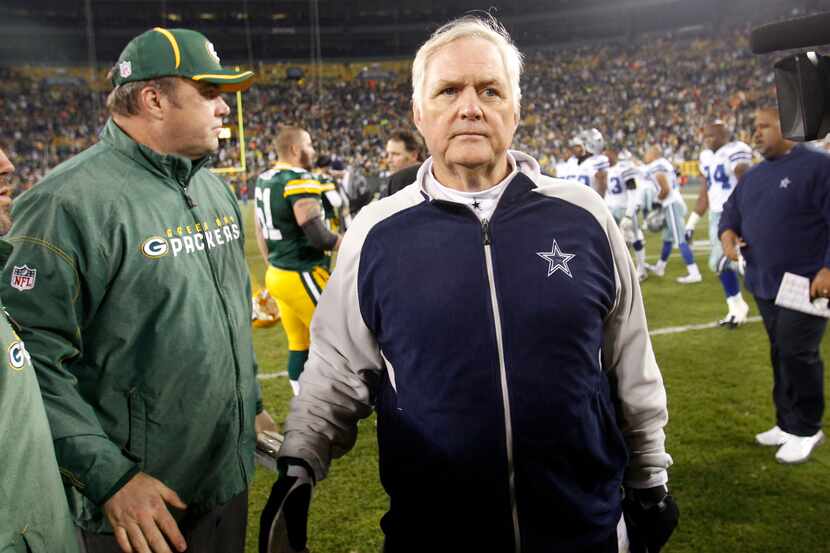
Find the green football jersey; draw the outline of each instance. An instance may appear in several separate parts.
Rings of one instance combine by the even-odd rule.
[[[322,183],[306,170],[278,162],[274,168],[260,175],[255,186],[255,202],[257,223],[260,227],[267,246],[269,263],[277,268],[294,271],[309,271],[318,266],[329,267],[331,253],[314,248],[310,243],[295,218],[293,211],[293,204],[300,199],[312,197],[322,202],[323,193],[335,188],[333,184]]]

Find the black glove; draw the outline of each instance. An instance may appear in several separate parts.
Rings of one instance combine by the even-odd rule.
[[[691,246],[693,243],[694,228],[687,228],[684,233],[684,237],[686,242]]]
[[[623,503],[623,511],[629,539],[631,553],[658,553],[668,540],[678,524],[679,510],[674,498],[669,494],[665,485],[653,488],[643,489],[626,488]]]
[[[292,458],[279,458],[278,463],[279,476],[273,487],[260,519],[259,544],[259,553],[299,553],[306,552],[308,512],[314,483],[313,472],[303,460]]]

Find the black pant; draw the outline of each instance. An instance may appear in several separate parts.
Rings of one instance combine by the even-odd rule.
[[[773,399],[776,409],[777,424],[783,431],[800,436],[812,436],[820,430],[824,407],[824,368],[819,349],[827,323],[827,319],[776,306],[772,300],[756,299],[771,345],[771,359],[774,378]]]
[[[217,507],[210,511],[196,516],[186,514],[179,522],[179,528],[187,543],[187,553],[244,553],[248,510],[248,492],[246,491],[231,499],[228,503]],[[82,553],[122,553],[113,534],[95,534],[79,529],[79,538]],[[171,551],[175,550],[171,545]]]

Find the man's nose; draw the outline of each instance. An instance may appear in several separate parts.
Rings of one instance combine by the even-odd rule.
[[[224,98],[222,96],[218,96],[219,103],[217,107],[217,114],[222,117],[226,116],[230,113],[230,109]]]
[[[460,100],[460,115],[462,119],[471,120],[479,120],[482,118],[483,114],[478,94],[474,87],[468,87],[463,90]]]

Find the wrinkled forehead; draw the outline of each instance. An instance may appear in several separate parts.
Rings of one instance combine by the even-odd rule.
[[[495,83],[506,86],[509,82],[505,61],[498,47],[489,40],[477,37],[463,37],[446,44],[436,51],[426,60],[425,75],[426,87],[431,88],[440,83]]]

